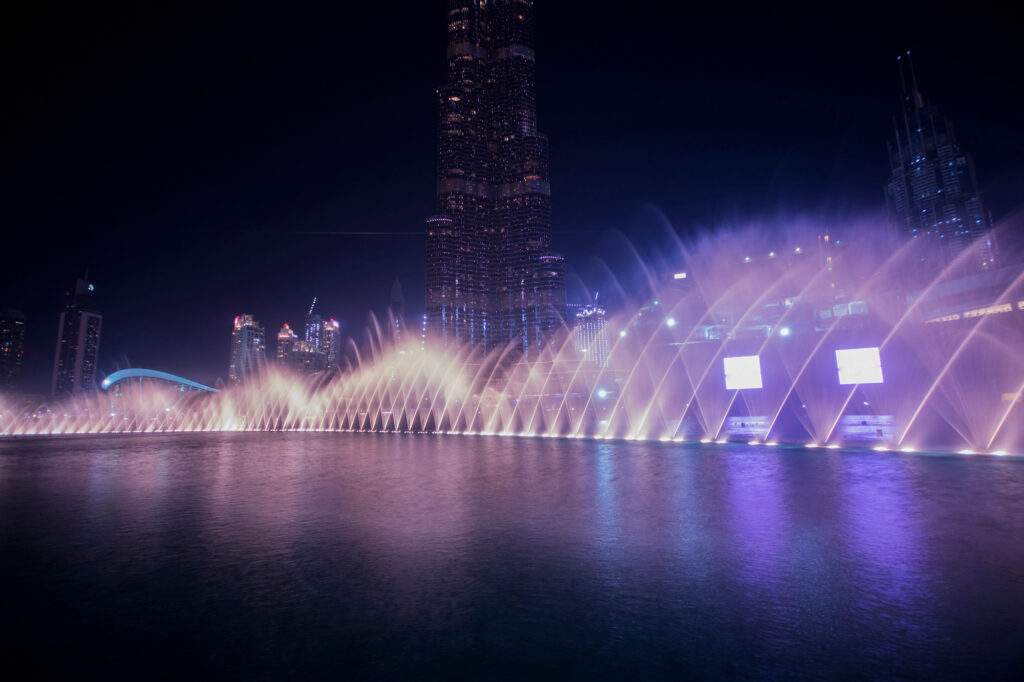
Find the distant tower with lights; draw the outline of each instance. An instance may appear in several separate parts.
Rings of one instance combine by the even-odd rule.
[[[980,239],[976,263],[981,268],[992,267],[995,256],[991,219],[982,201],[971,156],[961,149],[950,120],[941,114],[936,107],[926,104],[919,89],[910,51],[897,57],[902,90],[902,112],[894,120],[894,137],[889,146],[891,174],[885,189],[891,222],[903,236],[922,241],[920,252],[924,266],[937,272],[971,244]]]
[[[560,329],[565,302],[563,258],[551,252],[551,208],[547,137],[537,131],[533,0],[450,0],[447,18],[447,83],[439,89],[439,116],[437,214],[427,221],[426,268],[426,311],[428,336],[446,343],[473,344],[489,350],[512,342],[524,355],[533,356]]]
[[[22,312],[11,309],[0,311],[0,389],[11,388],[20,376],[24,355],[26,319]]]
[[[575,309],[574,334],[575,348],[581,361],[592,363],[599,367],[605,367],[608,363],[611,347],[607,329],[606,312],[604,308],[599,306],[595,304],[579,306]]]
[[[324,321],[321,340],[322,352],[325,357],[325,365],[327,370],[333,371],[340,369],[341,351],[341,337],[340,324],[335,318],[331,318]]]
[[[292,354],[296,349],[300,339],[291,328],[286,321],[282,326],[277,336],[276,347],[276,359],[279,364],[288,364]]]
[[[51,387],[54,397],[95,390],[98,365],[98,357],[103,317],[92,307],[96,286],[85,279],[77,279],[73,293],[68,293],[66,305],[60,315]]]
[[[265,336],[264,329],[254,318],[252,314],[242,314],[235,317],[232,330],[229,375],[229,380],[233,383],[240,383],[259,373],[265,364]]]
[[[307,314],[304,333],[304,339],[313,352],[322,352],[323,317],[316,310],[318,299],[314,297],[312,304]]]

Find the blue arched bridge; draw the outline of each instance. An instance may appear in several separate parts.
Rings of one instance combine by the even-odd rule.
[[[131,368],[117,371],[107,376],[101,383],[101,387],[105,392],[120,382],[131,379],[153,379],[175,384],[193,390],[215,393],[217,389],[199,383],[173,374],[155,370],[136,368]]]

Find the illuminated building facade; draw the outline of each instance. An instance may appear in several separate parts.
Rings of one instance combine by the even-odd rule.
[[[102,329],[102,316],[91,308],[95,291],[95,285],[83,279],[78,279],[73,293],[68,295],[68,302],[60,315],[51,388],[53,396],[66,395],[95,389],[99,348]]]
[[[534,355],[560,326],[564,307],[564,267],[562,258],[551,253],[551,214],[547,137],[537,131],[534,42],[533,37],[533,0],[450,0],[448,13],[447,82],[439,91],[438,194],[437,215],[427,220],[426,306],[428,334],[446,343],[468,343],[491,349],[512,341],[525,355]]]
[[[340,368],[341,348],[341,335],[339,322],[334,318],[324,320],[321,339],[322,351],[325,358],[325,365],[327,370],[337,370]]]
[[[317,303],[317,298],[314,299],[306,318],[304,334],[304,339],[311,349],[316,352],[321,352],[323,328],[324,321],[322,315],[314,311]]]
[[[231,342],[231,354],[229,370],[229,380],[233,383],[239,383],[258,373],[265,363],[265,336],[264,329],[254,318],[251,314],[242,314],[235,317],[233,327]]]
[[[0,311],[0,388],[9,388],[16,382],[20,375],[24,357],[25,329],[25,316],[19,311],[11,309]]]
[[[581,360],[593,363],[600,367],[607,366],[610,352],[610,343],[607,331],[605,308],[594,305],[585,305],[575,308],[575,316],[573,332],[574,336],[574,346]]]
[[[281,328],[277,336],[276,351],[276,358],[279,363],[283,364],[287,364],[289,357],[295,350],[300,340],[286,321]]]
[[[891,174],[885,190],[892,224],[906,237],[922,240],[920,251],[922,263],[926,270],[937,272],[977,239],[984,239],[974,259],[979,267],[990,268],[994,261],[991,218],[982,201],[971,156],[962,150],[957,140],[952,123],[933,106],[926,104],[918,88],[909,50],[898,58],[902,89],[902,113],[894,122],[894,139],[889,146]]]
[[[277,363],[298,372],[311,373],[338,369],[340,361],[340,324],[334,319],[322,320],[319,315],[311,315],[307,323],[305,331],[306,338],[300,338],[286,322],[277,334],[276,359]],[[319,324],[314,323],[314,319],[319,320]]]

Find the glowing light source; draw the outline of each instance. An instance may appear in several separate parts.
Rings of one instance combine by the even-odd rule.
[[[169,373],[153,370],[138,368],[132,368],[117,371],[107,376],[101,383],[101,388],[105,391],[117,384],[128,379],[153,379],[177,385],[194,390],[215,393],[217,389]]]
[[[787,326],[782,326],[784,327],[779,328],[778,332],[780,337],[789,337],[792,332],[791,328]]]
[[[608,391],[604,388],[599,388],[596,393],[597,397],[602,400],[605,400],[609,395]]]
[[[723,361],[724,365],[725,382],[727,390],[757,389],[763,388],[763,383],[759,356],[744,356],[726,357]]]
[[[685,272],[678,272],[673,275],[673,279],[676,280],[683,280],[687,279],[689,273]]]
[[[675,318],[673,317],[670,317],[666,318],[666,325],[671,328],[676,326],[677,322]]]
[[[858,384],[879,384],[883,383],[882,367],[878,347],[843,349],[835,351],[836,360],[838,369],[839,383],[843,385]]]
[[[625,330],[620,330],[619,333],[619,337],[621,338],[625,338],[627,335],[627,331]]]

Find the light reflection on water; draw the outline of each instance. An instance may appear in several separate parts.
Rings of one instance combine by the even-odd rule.
[[[563,671],[601,676],[841,676],[857,670],[872,676],[1009,674],[1023,662],[1016,627],[1024,602],[1024,462],[1016,460],[639,443],[343,434],[186,434],[0,442],[0,523],[5,611],[20,626],[12,647],[16,657],[45,649],[44,669],[129,671],[172,675],[218,674],[514,677]]]

